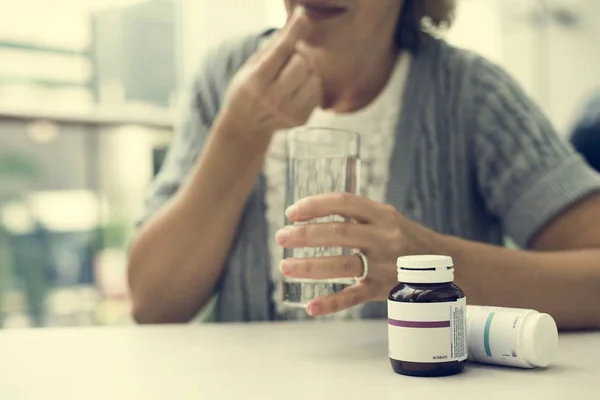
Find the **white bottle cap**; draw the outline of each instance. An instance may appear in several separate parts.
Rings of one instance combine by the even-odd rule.
[[[553,318],[549,314],[541,313],[535,313],[527,316],[523,322],[522,340],[523,358],[533,366],[542,367],[546,367],[552,362],[556,355],[558,346],[558,333],[557,326]]]
[[[454,279],[454,271],[452,258],[448,256],[436,255],[417,255],[415,256],[406,256],[397,258],[398,277],[398,281],[404,283],[426,284],[431,283],[441,283],[452,282]]]

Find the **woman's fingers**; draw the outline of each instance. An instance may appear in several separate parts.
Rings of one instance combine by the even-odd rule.
[[[306,121],[310,116],[316,107],[320,106],[322,102],[322,86],[320,80],[313,70],[308,59],[303,55],[296,53],[282,73],[277,82],[279,97],[279,107],[287,114],[297,116],[300,121]]]
[[[287,226],[276,233],[276,239],[279,245],[285,248],[324,247],[340,247],[360,249],[366,254],[372,249],[379,246],[380,236],[379,232],[373,225],[338,222],[330,223],[315,223]]]
[[[303,86],[297,89],[290,97],[287,106],[293,109],[310,109],[311,112],[322,104],[323,93],[321,79],[313,72],[311,72]]]
[[[288,62],[296,51],[296,45],[304,36],[308,29],[308,24],[305,17],[301,15],[294,15],[283,29],[275,44],[271,47],[262,55],[262,59],[258,68],[260,76],[267,81],[272,81],[276,80]]]
[[[307,306],[307,312],[312,316],[317,316],[329,314],[341,311],[353,307],[371,300],[370,292],[368,286],[364,284],[358,284],[349,287],[338,293],[328,296],[315,299],[310,302]]]
[[[313,110],[321,104],[322,89],[314,85],[313,71],[309,60],[296,49],[311,27],[304,15],[294,14],[280,33],[276,35],[272,44],[260,51],[237,72],[230,83],[222,109],[225,120],[233,127],[232,131],[240,130],[239,134],[250,135],[245,139],[254,140],[253,136],[260,135],[259,139],[270,139],[273,133],[281,129],[293,128],[305,124]],[[308,91],[303,97],[312,101],[294,101],[296,94]]]
[[[362,223],[375,222],[382,221],[392,215],[389,211],[390,206],[380,204],[365,197],[343,192],[335,192],[307,197],[297,202],[286,210],[286,215],[291,221],[298,222],[309,221],[313,219],[333,215],[338,215],[355,220]]]
[[[297,52],[292,55],[290,60],[284,68],[279,77],[276,84],[281,86],[282,92],[286,95],[293,94],[303,87],[309,78],[312,72],[312,68],[308,59],[303,55]]]
[[[281,262],[280,268],[284,276],[291,278],[306,279],[323,279],[346,278],[354,278],[363,275],[364,267],[361,258],[357,255],[351,255],[349,256],[321,257],[298,259],[286,259]]]

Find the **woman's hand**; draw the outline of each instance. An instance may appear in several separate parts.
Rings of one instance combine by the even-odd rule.
[[[233,132],[247,144],[253,144],[261,139],[269,139],[275,131],[302,125],[306,122],[315,108],[321,105],[323,95],[320,78],[316,74],[309,59],[297,50],[297,45],[304,37],[308,28],[308,22],[303,14],[296,13],[289,19],[287,24],[268,46],[254,54],[236,74],[229,87],[220,117],[225,125],[234,128],[227,130]]]
[[[397,283],[396,261],[399,256],[415,254],[431,253],[439,238],[438,234],[405,218],[392,206],[375,202],[367,198],[347,193],[331,193],[322,195],[312,196],[301,200],[286,210],[287,217],[293,222],[303,222],[326,216],[339,215],[355,222],[351,223],[338,222],[292,225],[284,228],[276,234],[277,241],[282,247],[289,248],[336,246],[360,250],[367,258],[369,265],[368,276],[356,284],[336,294],[316,299],[310,302],[307,307],[308,314],[315,316],[332,313],[370,301],[381,301],[387,299],[388,293]],[[283,260],[280,267],[284,276],[292,278],[324,279],[361,277],[365,268],[359,255]]]

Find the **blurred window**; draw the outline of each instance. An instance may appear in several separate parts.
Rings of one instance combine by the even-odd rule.
[[[163,0],[20,0],[2,8],[0,15],[0,327],[64,326],[131,323],[126,279],[126,251],[136,217],[140,214],[147,185],[159,168],[172,133],[172,111],[176,94],[175,14],[173,1]]]

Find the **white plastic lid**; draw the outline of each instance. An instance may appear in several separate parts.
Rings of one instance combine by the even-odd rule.
[[[542,367],[547,367],[554,359],[556,355],[558,347],[558,333],[557,326],[553,318],[549,314],[541,313],[532,313],[523,320],[522,340],[523,358],[533,366]]]
[[[397,258],[398,278],[398,282],[409,283],[439,283],[452,282],[454,279],[453,259],[449,256],[435,255],[418,255],[414,256],[406,256]]]

